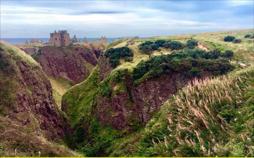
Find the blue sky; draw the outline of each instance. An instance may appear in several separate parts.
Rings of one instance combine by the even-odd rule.
[[[75,34],[79,37],[96,37],[105,36],[109,37],[138,36],[149,36],[179,34],[192,33],[211,31],[219,31],[237,29],[254,28],[254,0],[1,0],[1,38],[32,37],[48,37],[50,32],[61,29],[67,29],[71,35]]]

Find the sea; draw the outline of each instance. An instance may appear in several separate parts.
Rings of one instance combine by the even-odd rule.
[[[16,45],[17,44],[24,44],[27,42],[25,41],[30,41],[36,39],[34,40],[39,40],[45,42],[45,43],[48,42],[49,39],[47,38],[1,38],[1,40],[8,42],[8,43]],[[78,38],[78,40],[83,41],[93,42],[98,40],[101,38]],[[116,40],[120,38],[107,38],[107,40],[110,44],[111,43]]]

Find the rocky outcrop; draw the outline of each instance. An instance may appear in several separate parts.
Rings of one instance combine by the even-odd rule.
[[[35,155],[39,156],[40,154],[45,155],[56,155],[60,154],[69,155],[73,155],[70,151],[56,145],[54,146],[60,150],[52,150],[48,148],[53,146],[54,142],[58,142],[63,140],[65,136],[69,131],[69,127],[60,110],[58,109],[52,96],[52,88],[49,81],[39,65],[29,56],[22,51],[8,44],[0,43],[0,79],[1,77],[0,85],[1,89],[0,98],[0,127],[0,141],[4,151],[5,155]]]
[[[109,125],[117,129],[127,129],[131,130],[137,128],[137,126],[144,125],[147,123],[152,116],[169,97],[177,92],[177,90],[181,88],[188,83],[192,79],[180,74],[172,74],[170,75],[163,75],[157,78],[149,80],[143,82],[137,86],[134,85],[130,77],[126,76],[124,83],[126,91],[115,95],[110,97],[102,97],[100,96],[97,98],[96,113],[97,118],[105,125]],[[113,87],[114,90],[114,85],[110,85]]]
[[[89,75],[90,71],[90,67],[96,66],[97,62],[97,57],[93,51],[84,47],[80,46],[62,47],[55,47],[45,46],[40,49],[38,53],[34,55],[34,57],[41,65],[43,69],[46,74],[55,78],[59,78],[60,77],[68,80],[74,82],[72,83],[77,83],[82,81]]]

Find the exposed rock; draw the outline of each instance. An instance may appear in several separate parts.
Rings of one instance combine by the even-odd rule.
[[[177,90],[181,88],[188,83],[192,79],[180,74],[172,74],[170,75],[163,75],[158,78],[145,81],[139,85],[135,86],[130,78],[126,77],[124,83],[126,86],[126,91],[113,96],[109,98],[107,97],[101,97],[101,96],[97,98],[96,115],[101,122],[106,125],[110,125],[117,129],[131,129],[136,127],[134,126],[139,126],[148,122],[154,112],[158,111],[160,107],[171,95],[176,93]],[[112,87],[115,85],[111,85]]]
[[[85,66],[87,65],[85,64],[89,64],[93,66],[97,64],[97,59],[94,53],[91,51],[82,47],[68,47],[64,48],[52,47],[47,46],[40,49],[40,53],[36,55],[35,59],[40,63],[43,69],[46,73],[48,75],[56,78],[61,77],[68,80],[73,81],[73,83],[77,83],[85,79],[89,74],[89,68]]]
[[[0,85],[1,89],[0,98],[0,112],[1,131],[0,139],[1,144],[7,152],[6,154],[15,155],[36,155],[40,152],[47,155],[49,154],[56,155],[62,150],[63,150],[62,154],[73,155],[62,147],[57,147],[59,151],[52,151],[51,149],[47,149],[53,141],[62,141],[70,129],[66,121],[66,120],[58,109],[52,96],[52,88],[49,81],[39,65],[29,56],[22,51],[9,45],[0,42],[0,59],[4,64],[0,66],[0,79],[1,77]],[[30,137],[30,141],[26,140]]]
[[[73,84],[78,83],[84,80],[89,75],[91,70],[95,66],[100,55],[104,48],[104,46],[100,45],[96,45],[91,44],[87,45],[77,45],[65,47],[44,46],[40,48],[26,47],[22,47],[22,50],[31,55],[36,60],[41,64],[42,68],[47,75],[56,78],[62,78],[72,82]]]

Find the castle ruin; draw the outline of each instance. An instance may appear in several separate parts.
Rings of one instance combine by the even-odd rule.
[[[71,44],[71,40],[69,34],[66,30],[61,30],[57,32],[55,31],[54,33],[50,33],[49,45],[54,46],[60,47],[61,46],[67,46]]]

